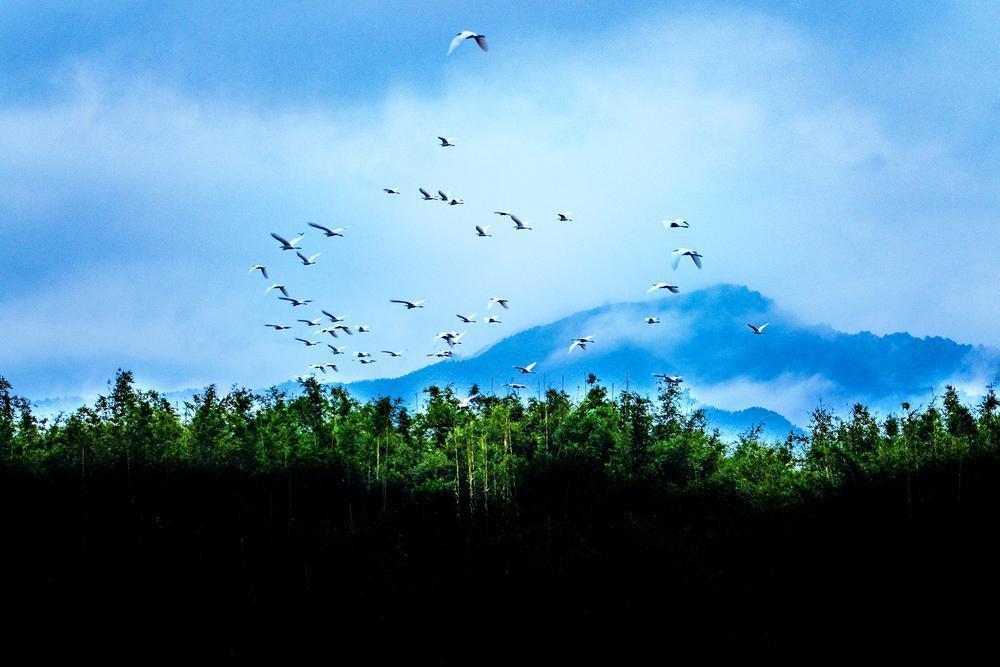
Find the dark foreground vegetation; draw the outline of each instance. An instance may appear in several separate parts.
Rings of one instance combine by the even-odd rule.
[[[1000,403],[992,391],[977,406],[964,406],[953,389],[926,407],[879,418],[860,405],[844,420],[817,409],[807,434],[778,443],[763,443],[754,430],[725,443],[697,411],[685,411],[678,388],[665,384],[655,401],[628,392],[612,396],[594,379],[579,404],[553,389],[540,399],[481,395],[460,409],[450,389],[428,389],[424,407],[414,414],[389,397],[360,404],[342,390],[304,382],[302,396],[234,390],[221,397],[212,386],[179,412],[157,394],[135,390],[130,373],[122,372],[95,404],[54,420],[40,420],[0,377],[0,540],[4,647],[45,655],[122,655],[139,660],[166,656],[294,658],[307,652],[332,661],[483,662],[612,656],[622,659],[652,649],[660,662],[694,652],[706,658],[733,651],[816,658],[876,646],[899,653],[943,649],[952,654],[990,643],[997,626],[1000,487]]]

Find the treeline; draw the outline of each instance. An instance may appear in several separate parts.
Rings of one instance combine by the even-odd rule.
[[[953,467],[957,476],[967,458],[1000,456],[1000,403],[992,387],[975,407],[964,406],[953,387],[921,410],[902,404],[900,413],[879,417],[862,405],[855,405],[849,417],[839,418],[821,407],[814,411],[806,434],[791,434],[782,442],[765,442],[758,427],[729,442],[708,424],[702,411],[684,409],[685,397],[679,386],[663,382],[655,400],[626,390],[613,396],[591,374],[584,398],[574,403],[566,393],[550,388],[541,398],[482,394],[472,386],[472,398],[463,408],[452,387],[428,387],[424,407],[414,414],[397,397],[359,402],[344,389],[306,380],[295,397],[274,389],[258,394],[237,387],[223,395],[212,385],[179,410],[156,392],[136,390],[132,373],[120,370],[107,392],[90,405],[52,419],[36,418],[27,399],[14,394],[10,384],[0,376],[0,466],[28,473],[60,472],[80,475],[118,471],[131,475],[192,468],[266,475],[292,469],[324,470],[336,475],[344,485],[379,494],[386,504],[417,494],[451,494],[460,508],[472,514],[513,502],[522,481],[551,471],[612,483],[639,484],[676,491],[722,485],[760,503],[786,502],[801,495],[869,479],[906,477],[927,468]]]
[[[893,650],[984,645],[996,623],[980,604],[1000,596],[995,528],[1000,506],[1000,405],[992,388],[975,406],[963,405],[953,387],[924,407],[878,417],[860,404],[845,418],[817,409],[806,432],[768,443],[755,428],[730,441],[722,437],[675,385],[662,384],[655,399],[625,391],[611,396],[595,377],[576,403],[560,390],[529,398],[477,395],[463,408],[452,388],[429,388],[417,413],[390,397],[360,403],[341,388],[306,381],[297,395],[209,387],[180,410],[155,392],[136,390],[131,373],[121,371],[96,403],[53,419],[42,419],[0,378],[0,562],[7,647],[27,648],[37,655],[222,656],[287,658],[307,654],[380,662],[505,662],[531,657],[593,660],[600,650],[617,662],[645,650],[661,657],[765,650],[770,656],[821,647],[825,655],[874,643]]]

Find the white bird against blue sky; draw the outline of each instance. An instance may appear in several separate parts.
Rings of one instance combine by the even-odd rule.
[[[326,237],[342,237],[344,236],[343,232],[350,227],[343,227],[331,228],[312,222],[307,222],[308,225],[322,231]]]
[[[401,304],[405,306],[407,310],[410,310],[424,307],[423,304],[429,301],[427,299],[411,301],[398,299],[389,299],[390,303],[394,303]]]
[[[483,52],[488,50],[488,46],[484,35],[471,31],[465,30],[460,32],[451,40],[448,51],[448,56],[461,44],[466,40],[473,39]]]
[[[301,252],[296,252],[303,265],[308,266],[316,264],[316,260],[322,253],[317,253],[308,257],[304,256]]]
[[[281,244],[281,250],[298,250],[298,243],[302,240],[303,236],[302,234],[291,240],[288,240],[272,231],[271,236]]]
[[[657,282],[652,285],[646,292],[648,294],[653,292],[659,290],[665,289],[675,294],[679,292],[679,286],[664,282]]]
[[[690,257],[699,270],[702,268],[702,255],[698,252],[694,250],[686,248],[678,248],[673,251],[672,264],[673,269],[676,270],[680,261],[684,257]]]

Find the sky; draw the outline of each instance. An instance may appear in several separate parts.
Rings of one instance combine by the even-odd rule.
[[[490,296],[512,299],[501,325],[470,324],[466,354],[531,325],[606,303],[641,299],[650,283],[667,279],[687,291],[721,283],[748,284],[805,321],[844,330],[946,336],[965,343],[1000,346],[1000,261],[1000,114],[1000,3],[699,2],[428,3],[6,2],[0,6],[0,371],[20,393],[33,397],[94,394],[119,367],[133,369],[140,384],[166,390],[214,384],[263,387],[297,376],[326,356],[262,325],[319,316],[318,306],[372,327],[373,335],[341,340],[353,350],[407,349],[407,356],[367,366],[340,362],[342,381],[403,373],[426,363],[436,331],[459,327],[455,312],[485,314]],[[315,307],[293,309],[263,292],[270,283],[247,269],[257,262]],[[302,245],[319,263],[304,268],[269,237],[307,231]],[[704,270],[670,268],[670,250],[695,247],[705,256]],[[464,28],[487,34],[489,53],[468,42],[446,57],[450,37]],[[451,190],[467,204],[453,207],[419,200],[417,187]],[[491,212],[511,208],[535,227],[520,233]],[[322,239],[305,221],[349,227],[344,238]],[[668,235],[658,222],[675,216],[690,220],[691,229]],[[388,298],[429,299],[425,309],[404,312]],[[493,224],[492,238],[476,238],[475,224]],[[457,138],[455,148],[438,148],[437,135]],[[555,222],[561,210],[574,211],[574,223]]]

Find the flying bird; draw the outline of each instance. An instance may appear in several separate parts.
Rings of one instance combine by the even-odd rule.
[[[573,221],[573,212],[561,212],[556,214],[560,222],[569,222]]]
[[[479,237],[490,237],[493,236],[487,232],[491,226],[489,225],[482,226],[476,225],[475,229]]]
[[[356,328],[357,333],[370,333],[371,331],[370,327],[367,325],[358,325]]]
[[[304,235],[300,233],[298,237],[290,241],[277,234],[272,232],[271,236],[281,244],[281,250],[298,250],[297,244],[300,242]]]
[[[451,147],[455,146],[455,138],[449,138],[438,136],[438,138],[440,141],[440,147]]]
[[[351,328],[343,324],[338,324],[333,327],[334,328],[342,331],[346,334],[350,336],[354,334],[351,332]]]
[[[288,297],[288,292],[286,286],[281,284],[273,284],[265,291],[265,295],[271,291],[275,289],[279,290],[284,296]]]
[[[426,356],[430,357],[447,358],[452,358],[454,353],[450,350],[442,350],[436,352],[430,353]]]
[[[403,304],[408,310],[417,308],[421,308],[425,307],[422,304],[426,303],[428,300],[409,301],[405,300],[393,299],[388,300],[393,303]]]
[[[450,335],[444,339],[447,344],[452,348],[456,345],[461,344],[461,340],[467,332],[462,332],[461,334],[455,335]]]
[[[319,326],[322,322],[322,318],[318,318],[313,320],[299,319],[296,321],[307,324],[309,327],[315,326]]]
[[[370,354],[372,353],[359,351],[355,353],[355,357],[359,359],[365,358],[369,358],[373,355]]]
[[[467,316],[460,314],[455,315],[464,323],[476,323],[476,312],[471,315]]]
[[[383,191],[387,194],[396,195],[401,194],[399,190],[395,188],[383,188]]]
[[[527,226],[526,222],[522,222],[516,215],[510,214],[510,218],[515,224],[515,230],[532,230],[532,227]],[[527,221],[527,222],[531,222],[531,220]]]
[[[493,316],[489,316],[485,318],[484,317],[484,321],[489,324],[490,323],[502,323],[501,319],[499,317]]]
[[[428,191],[421,187],[422,188],[417,188],[421,194],[424,201],[432,201],[438,199],[431,195]]]
[[[533,362],[526,366],[514,366],[513,368],[523,374],[530,374],[534,371],[532,369],[536,366],[537,362]]]
[[[506,386],[513,390],[517,390],[526,388],[526,385],[521,384],[517,383],[503,383],[505,384],[501,386]]]
[[[308,347],[319,345],[320,345],[320,341],[311,341],[304,339],[296,337],[295,340],[297,340],[301,342],[307,346]]]
[[[511,210],[505,209],[501,209],[503,210],[494,211],[494,214],[501,216],[501,217],[506,216],[511,216],[512,214]]]
[[[660,322],[660,318],[656,317],[647,317],[643,320],[648,324],[659,324]]]
[[[279,297],[279,300],[287,301],[291,303],[292,307],[302,306],[313,302],[311,299],[302,300],[294,298],[288,297],[284,297]]]
[[[252,273],[253,271],[257,270],[261,271],[262,275],[265,279],[269,277],[268,272],[266,266],[258,264],[254,264],[251,268],[248,273]]]
[[[572,339],[568,352],[571,353],[575,347],[579,347],[585,351],[587,345],[593,342],[594,336],[590,335],[585,337]]]
[[[683,248],[678,248],[673,251],[673,255],[672,266],[675,271],[682,257],[687,256],[691,257],[695,265],[700,269],[702,268],[702,255],[694,250]]]
[[[277,331],[287,330],[292,328],[291,326],[276,324],[265,324],[265,326],[270,327]]]
[[[336,365],[331,363],[328,363],[324,365],[326,366],[326,367],[331,369],[334,372],[338,372],[338,369]]]
[[[459,409],[468,408],[471,402],[476,396],[475,394],[462,398],[455,397]]]
[[[451,195],[450,191],[446,192],[442,191],[443,190],[438,190],[438,195],[437,200],[448,202],[451,200]]]
[[[496,303],[506,310],[509,309],[509,299],[496,297],[490,299],[488,306],[488,310]]]
[[[754,326],[753,324],[747,323],[747,326],[753,330],[754,335],[762,335],[765,333],[764,330],[767,327],[769,323],[764,324],[759,326]]]
[[[310,226],[323,231],[326,237],[344,237],[343,231],[344,231],[350,227],[340,227],[332,229],[313,222],[306,223]]]
[[[345,318],[336,316],[328,311],[321,309],[321,311],[332,323],[336,323],[345,321]]]
[[[460,198],[452,198],[449,202],[450,207],[451,206],[462,205],[464,204],[464,200]]]
[[[297,251],[296,254],[302,262],[303,266],[316,265],[315,259],[319,257],[321,253],[317,253],[309,257],[304,256],[302,253]]]
[[[652,285],[646,292],[648,294],[654,291],[662,289],[666,289],[675,294],[679,292],[679,287],[675,285],[664,282],[657,282]]]
[[[468,39],[474,39],[478,46],[484,51],[488,51],[488,46],[484,35],[471,31],[466,30],[458,33],[451,41],[448,51],[448,56],[464,41]]]
[[[657,378],[671,384],[678,384],[683,382],[683,377],[679,376],[669,376],[665,374],[653,373],[652,375]]]
[[[337,347],[331,344],[327,344],[331,351],[333,355],[338,355],[345,354],[346,347]]]
[[[383,350],[380,352],[387,354],[391,357],[401,357],[404,351],[406,350],[397,351]]]
[[[666,230],[681,228],[685,229],[689,228],[689,223],[685,220],[678,218],[671,220],[662,219],[661,223]]]
[[[358,359],[359,363],[364,364],[376,363],[377,360],[373,359],[364,358],[362,359]]]

